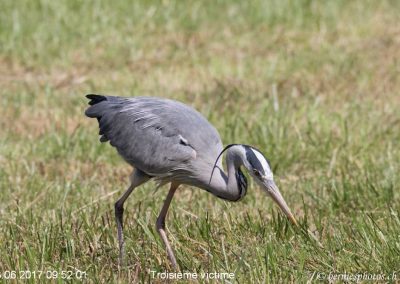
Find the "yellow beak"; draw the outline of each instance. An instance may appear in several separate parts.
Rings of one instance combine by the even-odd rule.
[[[263,182],[263,184],[268,193],[271,197],[278,205],[285,214],[294,225],[298,226],[298,224],[291,211],[285,201],[278,188],[274,182],[270,180]]]

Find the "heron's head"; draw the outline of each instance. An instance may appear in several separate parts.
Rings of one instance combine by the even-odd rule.
[[[294,217],[280,192],[279,189],[274,181],[273,174],[270,164],[267,158],[258,150],[253,147],[245,145],[241,145],[244,151],[243,164],[255,181],[278,205],[291,221],[293,224],[298,225]]]
[[[294,217],[274,181],[273,174],[269,162],[261,152],[253,147],[247,145],[235,144],[230,144],[221,152],[220,156],[225,150],[229,149],[228,153],[229,159],[234,159],[236,165],[239,167],[242,165],[247,169],[249,173],[260,187],[272,198],[287,216],[293,224],[298,225]]]

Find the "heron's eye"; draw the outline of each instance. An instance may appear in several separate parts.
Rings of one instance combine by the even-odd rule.
[[[261,177],[261,175],[259,171],[255,169],[253,169],[253,172],[256,177]]]

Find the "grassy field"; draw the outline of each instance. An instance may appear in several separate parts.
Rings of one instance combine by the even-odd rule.
[[[308,236],[290,225],[272,201],[252,183],[244,200],[238,203],[224,202],[199,189],[182,186],[173,200],[167,222],[169,236],[182,270],[188,272],[234,272],[236,283],[295,282],[316,281],[332,273],[362,273],[391,275],[396,272],[400,282],[400,195],[399,191],[400,149],[400,1],[314,1],[305,0],[237,1],[131,1],[28,1],[18,0],[1,2],[0,18],[0,273],[4,279],[6,271],[16,271],[16,277],[29,277],[24,271],[45,271],[40,280],[31,278],[30,282],[46,282],[46,275],[62,282],[61,271],[69,271],[74,281],[85,275],[92,282],[163,282],[150,272],[171,270],[163,245],[155,229],[155,221],[167,192],[167,186],[155,192],[155,183],[149,183],[135,191],[126,203],[125,224],[127,267],[119,270],[117,265],[118,251],[113,205],[127,187],[131,169],[110,145],[99,143],[97,122],[84,116],[87,101],[83,95],[93,92],[124,96],[149,95],[176,99],[193,106],[205,115],[218,129],[224,143],[246,143],[261,149],[272,163],[277,181],[286,200],[304,229],[311,229],[322,244],[322,249]]]

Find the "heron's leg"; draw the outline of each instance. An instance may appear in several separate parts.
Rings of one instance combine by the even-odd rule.
[[[160,235],[166,247],[166,248],[169,258],[173,265],[175,269],[177,268],[177,264],[176,259],[172,250],[169,242],[166,235],[165,228],[165,220],[167,213],[169,207],[174,194],[179,185],[171,183],[171,186],[168,194],[165,200],[161,211],[157,219],[156,226],[156,228]]]
[[[126,192],[122,196],[115,204],[115,215],[117,226],[118,235],[119,249],[119,265],[121,266],[123,263],[124,249],[123,226],[123,214],[124,210],[123,205],[126,200],[135,188],[140,185],[147,181],[150,177],[146,175],[146,174],[139,170],[135,169],[131,176],[131,184]]]

